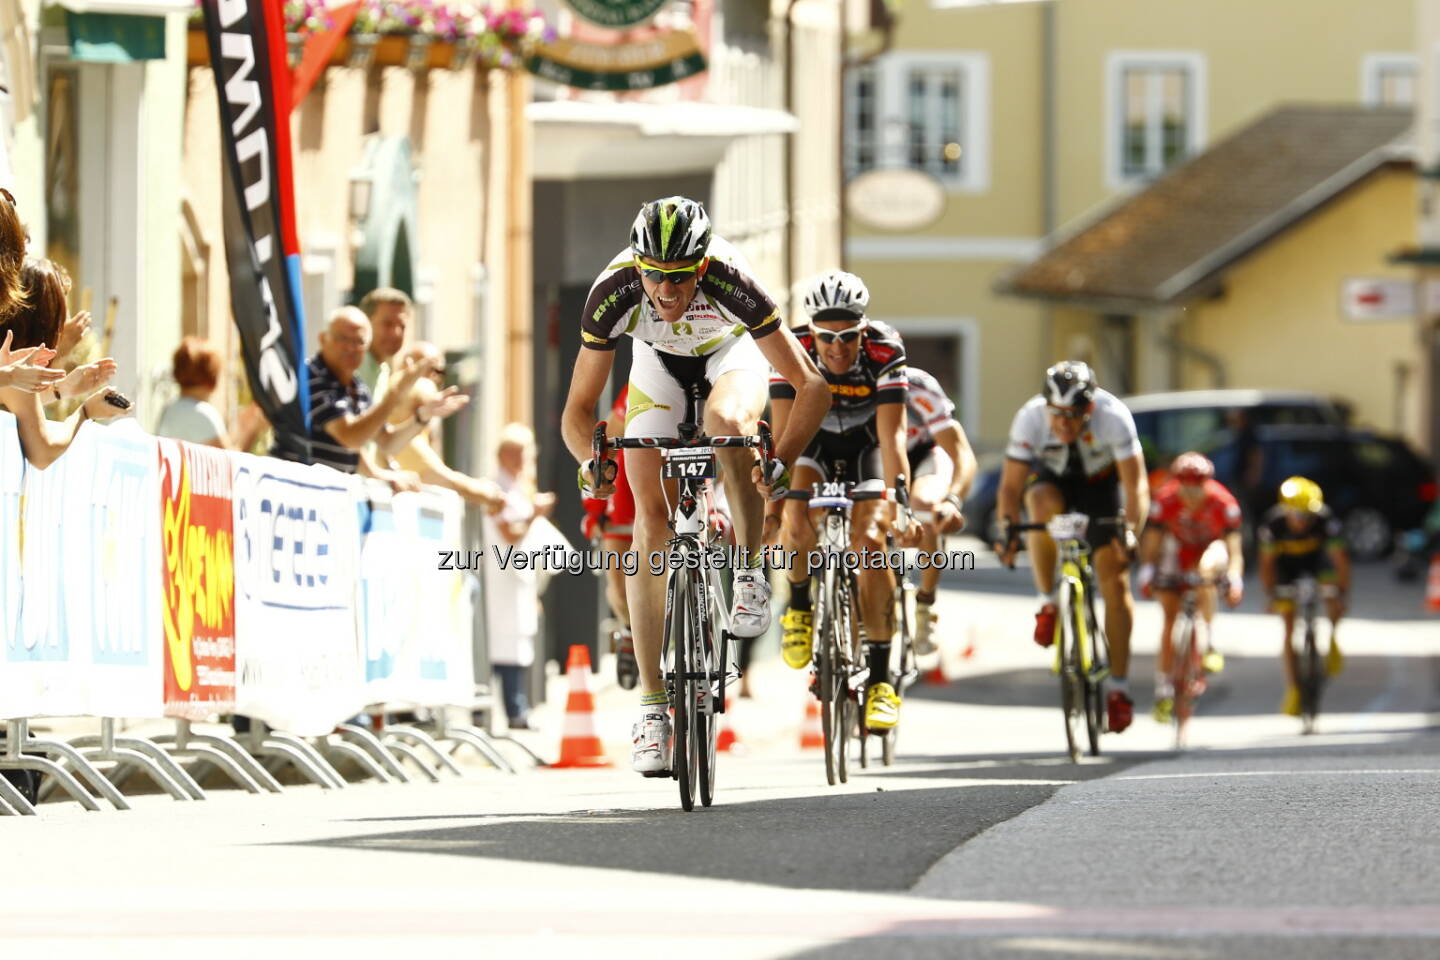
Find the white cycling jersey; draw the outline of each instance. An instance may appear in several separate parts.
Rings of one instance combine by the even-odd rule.
[[[952,426],[959,426],[954,417],[955,406],[938,382],[931,374],[910,364],[906,369],[908,381],[907,404],[907,449],[912,450],[934,443],[934,434]]]
[[[1118,398],[1106,391],[1097,388],[1090,418],[1075,444],[1080,460],[1078,471],[1086,477],[1094,477],[1112,468],[1116,462],[1141,454],[1141,446],[1131,412]],[[1045,398],[1038,394],[1020,408],[1013,421],[1006,453],[1008,458],[1032,464],[1057,475],[1077,471],[1070,461],[1070,447],[1059,439],[1050,428]]]
[[[632,250],[626,248],[616,255],[591,287],[581,320],[583,347],[610,351],[626,333],[661,352],[684,356],[707,356],[743,337],[747,331],[757,340],[781,328],[779,307],[759,284],[743,254],[718,235],[710,240],[705,271],[682,320],[672,324],[661,319],[644,293]]]

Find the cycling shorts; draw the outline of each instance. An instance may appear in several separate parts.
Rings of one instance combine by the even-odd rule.
[[[1106,529],[1098,532],[1106,539],[1097,540],[1097,531],[1092,521],[1117,516],[1122,508],[1122,495],[1117,472],[1113,468],[1089,478],[1075,474],[1060,475],[1041,467],[1030,474],[1026,482],[1026,488],[1045,482],[1056,487],[1062,496],[1065,512],[1080,512],[1091,518],[1092,524],[1086,538],[1094,550],[1108,543],[1114,531]]]
[[[643,341],[634,341],[624,436],[676,437],[686,410],[686,386],[689,381],[701,382],[704,396],[723,375],[738,370],[752,374],[757,395],[764,398],[769,377],[769,365],[751,336],[741,336],[729,341],[713,352],[697,357],[661,353]]]
[[[796,467],[807,466],[818,472],[823,480],[847,481],[856,484],[884,479],[878,441],[871,425],[839,433],[821,430],[815,436],[796,461]],[[831,476],[831,466],[842,467],[841,476]]]

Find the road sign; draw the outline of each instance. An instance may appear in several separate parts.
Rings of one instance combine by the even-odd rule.
[[[1342,281],[1341,299],[1342,313],[1346,319],[1356,321],[1368,321],[1412,318],[1415,314],[1416,300],[1416,284],[1410,279],[1349,277]]]

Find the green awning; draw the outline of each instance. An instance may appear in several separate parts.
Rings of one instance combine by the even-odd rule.
[[[126,63],[138,61],[164,59],[166,55],[166,22],[164,17],[97,13],[77,13],[66,10],[66,18],[70,39],[72,58],[77,61],[107,63]]]

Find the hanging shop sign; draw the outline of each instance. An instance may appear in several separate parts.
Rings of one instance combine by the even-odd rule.
[[[612,28],[626,27],[644,22],[654,15],[666,0],[566,0],[567,4],[583,18],[597,25]]]
[[[672,31],[641,42],[606,45],[563,39],[542,46],[527,61],[526,66],[533,74],[556,83],[581,89],[611,91],[647,89],[667,85],[704,71],[708,66],[695,34],[690,31]]]

